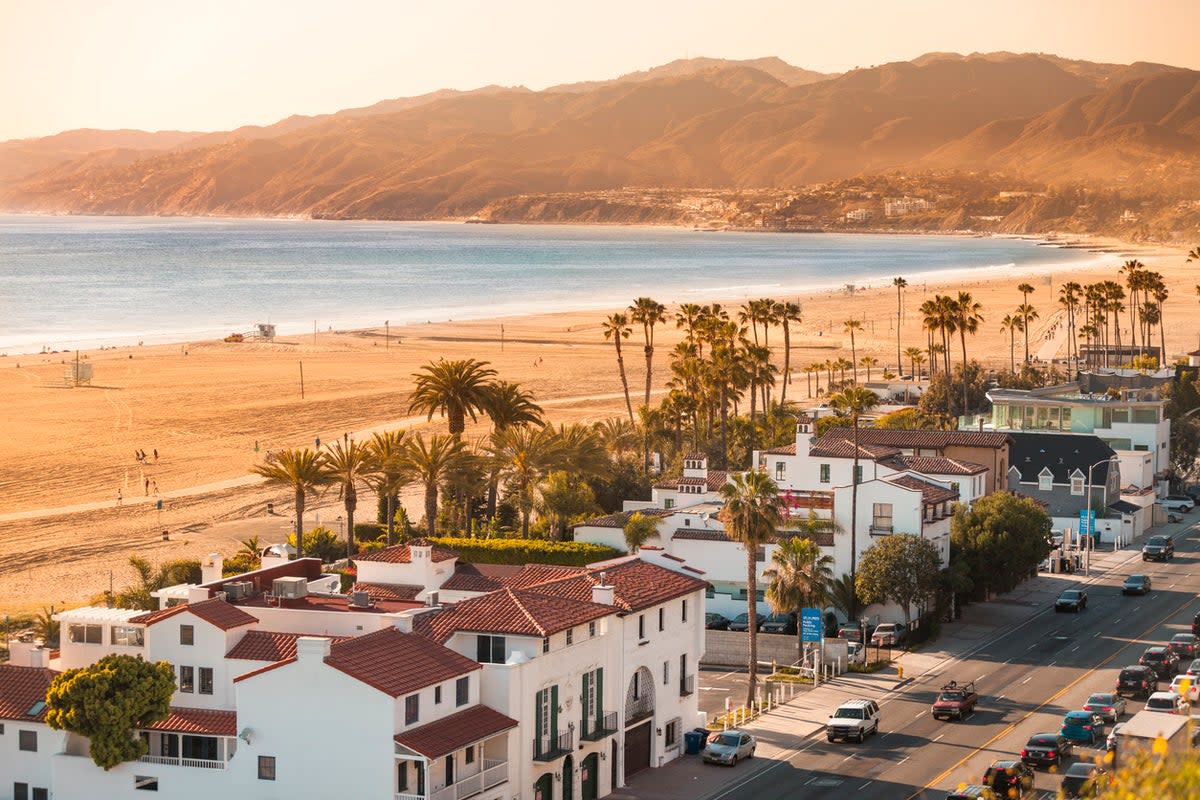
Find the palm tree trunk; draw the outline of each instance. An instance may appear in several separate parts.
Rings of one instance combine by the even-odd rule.
[[[632,409],[629,387],[623,360],[623,356],[619,342],[619,333],[615,337],[618,366],[628,413],[631,423],[635,422],[634,413]]]
[[[395,495],[387,495],[385,503],[387,518],[386,522],[387,526],[387,545],[390,547],[395,544],[395,509],[396,499]]]
[[[757,606],[756,573],[757,557],[756,548],[751,542],[747,542],[747,574],[748,654],[747,707],[751,707],[756,698],[757,670]]]
[[[357,494],[352,484],[347,490],[344,504],[346,512],[347,530],[347,559],[352,558],[355,552],[354,514],[357,506]]]
[[[303,558],[303,516],[305,505],[305,491],[301,488],[296,489],[295,502],[296,524],[296,555],[297,559]]]
[[[430,538],[435,535],[435,528],[437,509],[438,490],[436,482],[431,482],[426,485],[424,497],[426,518],[426,528],[427,534]]]
[[[965,344],[965,328],[960,328],[960,337],[963,357],[962,364],[963,403],[963,415],[965,416],[968,412],[968,391],[967,360]]]
[[[858,485],[857,476],[859,471],[858,422],[858,413],[853,413],[852,418],[854,455],[851,479],[852,483],[851,502],[851,551],[850,568],[851,584],[855,586],[857,557],[857,490]],[[852,621],[857,614],[857,597],[856,593],[850,609]]]
[[[727,446],[728,424],[728,388],[726,384],[722,384],[720,396],[720,439],[721,469],[727,468]]]
[[[1015,345],[1015,331],[1010,326],[1010,372],[1015,373],[1015,357],[1014,353]]]
[[[784,378],[779,402],[781,407],[786,401],[787,386],[790,382],[791,377],[790,358],[790,334],[789,327],[786,320],[783,323],[784,347],[785,347],[784,360]]]
[[[651,394],[652,378],[652,368],[653,346],[648,343],[644,348],[646,363],[645,405],[649,407]]]

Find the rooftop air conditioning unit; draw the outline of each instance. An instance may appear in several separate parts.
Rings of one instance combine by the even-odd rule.
[[[439,596],[437,591],[431,591],[427,593],[427,598],[426,605],[429,607],[437,607],[438,605]]]
[[[236,601],[248,598],[253,594],[253,583],[249,581],[237,581],[227,583],[223,586],[229,601]]]
[[[355,591],[351,593],[350,602],[351,606],[363,608],[370,606],[370,597],[368,591]]]
[[[291,599],[298,599],[307,596],[307,580],[302,577],[282,577],[280,578],[275,578],[272,583],[272,593],[276,598]]]

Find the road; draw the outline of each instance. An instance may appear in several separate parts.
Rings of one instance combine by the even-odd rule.
[[[1171,563],[1143,563],[1134,551],[1125,565],[1088,586],[1088,607],[1081,614],[1057,613],[1050,607],[986,643],[969,657],[923,677],[882,699],[881,733],[863,744],[829,743],[822,737],[808,740],[787,758],[714,796],[714,800],[847,797],[887,800],[939,800],[958,784],[977,782],[993,760],[1016,757],[1031,735],[1058,731],[1064,712],[1080,708],[1091,692],[1112,690],[1121,667],[1135,663],[1147,646],[1166,643],[1176,632],[1190,632],[1191,617],[1200,607],[1196,599],[1200,581],[1200,533],[1190,528],[1176,536],[1178,554]],[[927,712],[940,684],[950,680],[975,680],[981,699],[975,713],[962,722],[934,721]],[[1144,597],[1120,595],[1120,583],[1127,574],[1150,574],[1155,589]],[[1060,782],[1059,775],[1039,770],[1036,784],[1040,795],[1052,797]],[[1101,749],[1076,747],[1072,761],[1103,754]],[[1131,701],[1128,716],[1141,709],[1142,701]]]

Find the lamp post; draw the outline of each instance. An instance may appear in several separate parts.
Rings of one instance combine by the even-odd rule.
[[[1094,534],[1094,524],[1092,520],[1091,506],[1092,492],[1092,477],[1094,468],[1102,464],[1118,462],[1118,456],[1114,455],[1106,459],[1097,462],[1088,467],[1087,487],[1086,491],[1087,500],[1084,523],[1087,527],[1087,548],[1085,552],[1085,576],[1090,576],[1090,554],[1092,547],[1092,538]],[[1120,537],[1119,530],[1114,536],[1114,553],[1118,549]],[[1107,492],[1108,481],[1106,476],[1105,492]],[[1107,505],[1107,494],[1104,500]]]

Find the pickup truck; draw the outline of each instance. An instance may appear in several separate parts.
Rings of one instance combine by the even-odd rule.
[[[900,623],[886,622],[876,627],[870,638],[870,644],[875,647],[883,647],[898,646],[904,643],[907,631],[904,625]]]
[[[931,714],[936,719],[962,719],[967,715],[973,712],[979,698],[973,681],[961,685],[952,681],[942,687],[936,699],[931,708]]]

